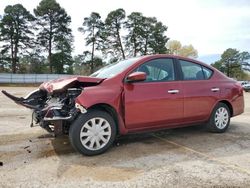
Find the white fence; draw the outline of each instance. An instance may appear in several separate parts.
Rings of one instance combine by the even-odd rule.
[[[0,83],[40,83],[51,80],[56,79],[62,77],[70,76],[71,75],[59,74],[18,74],[4,73],[0,73]]]

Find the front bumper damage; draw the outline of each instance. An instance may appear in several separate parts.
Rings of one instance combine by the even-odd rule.
[[[34,91],[25,97],[17,97],[5,91],[2,91],[3,94],[12,100],[19,105],[21,105],[33,110],[32,116],[31,127],[38,125],[46,130],[50,133],[52,133],[56,136],[64,134],[68,134],[70,124],[74,121],[79,113],[85,113],[88,111],[84,107],[74,101],[75,97],[79,95],[82,92],[78,89],[74,89],[70,88],[66,93],[56,96],[48,96],[47,92],[39,89]]]
[[[95,86],[100,84],[104,79],[100,78],[81,76],[69,76],[67,77],[59,78],[55,80],[48,81],[40,85],[38,89],[32,92],[25,97],[16,97],[5,91],[1,92],[16,103],[32,110],[32,121],[31,126],[35,125],[39,125],[43,128],[47,130],[48,132],[52,132],[56,135],[63,134],[68,134],[70,126],[80,113],[86,113],[87,111],[84,107],[79,104],[75,102],[78,96],[83,92],[86,87],[90,87]]]
[[[38,108],[34,105],[30,104],[30,99],[21,97],[17,97],[12,95],[6,91],[4,90],[2,90],[2,93],[6,96],[12,100],[16,103],[20,105],[24,106],[31,109],[36,109]]]

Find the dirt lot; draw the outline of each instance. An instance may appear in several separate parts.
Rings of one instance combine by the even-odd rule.
[[[243,115],[233,118],[229,130],[223,134],[214,134],[206,132],[201,126],[177,129],[139,135],[128,136],[118,139],[112,148],[104,154],[98,156],[90,157],[83,156],[75,152],[71,147],[67,137],[53,138],[39,127],[30,128],[30,110],[18,106],[0,94],[0,160],[3,164],[0,168],[0,187],[114,187],[213,187],[250,187],[250,93],[245,93],[245,112]],[[21,96],[25,95],[35,88],[7,87],[0,90],[5,89],[16,95]]]

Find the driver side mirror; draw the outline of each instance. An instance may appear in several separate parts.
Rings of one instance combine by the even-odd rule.
[[[130,74],[129,74],[126,79],[127,82],[135,82],[147,80],[146,79],[147,76],[145,72],[134,72]]]

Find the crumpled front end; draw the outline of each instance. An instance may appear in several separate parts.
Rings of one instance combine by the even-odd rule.
[[[86,113],[86,109],[79,104],[75,103],[75,99],[82,93],[85,87],[89,87],[94,86],[100,84],[102,80],[100,79],[88,77],[70,77],[66,79],[59,79],[42,84],[38,89],[32,92],[25,97],[16,97],[5,91],[1,92],[16,103],[20,105],[24,106],[33,110],[31,128],[34,125],[39,125],[43,128],[50,132],[54,132],[55,135],[63,134],[67,134],[70,126],[74,120],[75,120],[79,113]]]
[[[19,98],[12,95],[5,91],[1,92],[18,104],[24,106],[33,110],[32,117],[31,128],[35,125],[39,125],[45,129],[49,132],[53,132],[57,135],[62,134],[68,134],[69,126],[81,111],[83,111],[81,106],[75,104],[75,98],[82,92],[82,88],[68,88],[67,90],[61,93],[55,94],[49,94],[47,91],[39,89],[34,91],[25,97],[23,98]]]

